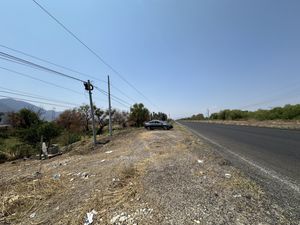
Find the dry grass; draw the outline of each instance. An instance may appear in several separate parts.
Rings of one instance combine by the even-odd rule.
[[[0,192],[1,212],[2,217],[6,217],[6,221],[12,221],[16,223],[20,222],[26,216],[31,213],[40,205],[46,200],[50,198],[56,191],[63,188],[62,182],[47,178],[43,178],[39,179],[28,178],[24,177],[24,178],[12,180],[8,183],[2,185]]]
[[[199,200],[201,207],[208,203],[198,198],[199,188],[206,190],[208,194],[212,189],[224,191],[226,196],[234,190],[240,190],[245,192],[252,192],[260,194],[260,190],[255,184],[244,178],[239,174],[232,173],[232,179],[225,179],[219,175],[230,166],[228,162],[224,162],[214,157],[203,143],[181,127],[175,125],[175,129],[171,131],[146,131],[139,129],[122,132],[115,135],[108,144],[93,148],[90,143],[85,140],[72,146],[72,151],[52,159],[43,161],[43,165],[39,162],[31,160],[27,161],[19,161],[14,164],[8,163],[0,165],[1,176],[0,181],[0,223],[15,224],[83,224],[86,213],[94,210],[98,212],[94,219],[94,224],[110,224],[110,220],[115,216],[125,212],[131,215],[142,209],[154,209],[152,214],[138,214],[137,224],[173,224],[171,223],[163,223],[169,202],[175,211],[174,220],[177,218],[177,214],[184,212],[183,204],[177,198],[184,194],[184,190],[189,190],[191,196],[185,196],[183,202],[187,197]],[[167,203],[163,201],[162,196],[170,194]],[[199,158],[205,160],[203,165],[196,162]],[[53,179],[53,174],[60,174],[60,179]],[[36,212],[35,218],[30,218],[31,214]],[[158,190],[157,198],[152,194]],[[41,176],[36,176],[36,171],[40,172]],[[188,185],[183,189],[179,189],[183,185]],[[207,176],[207,180],[203,180],[203,176]],[[82,177],[83,172],[88,175]],[[169,189],[170,185],[174,187]]]

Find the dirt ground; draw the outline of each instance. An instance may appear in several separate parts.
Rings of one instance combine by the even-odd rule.
[[[298,120],[289,121],[277,120],[268,120],[264,121],[250,120],[205,120],[199,121],[192,121],[195,122],[211,123],[222,124],[234,125],[249,126],[264,127],[271,128],[290,129],[295,129],[299,130],[300,128],[300,121]]]
[[[94,149],[87,141],[75,144],[69,152],[58,157],[43,161],[31,160],[0,164],[0,224],[133,224],[258,224],[262,225],[273,224],[299,224],[293,216],[293,212],[287,212],[273,201],[268,196],[257,184],[250,180],[215,152],[213,148],[181,127],[176,126],[172,131],[148,131],[141,129],[136,129],[122,132],[114,136],[108,144],[100,145]],[[90,216],[88,221],[87,212]]]

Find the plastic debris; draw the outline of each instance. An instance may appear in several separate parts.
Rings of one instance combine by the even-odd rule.
[[[107,151],[104,153],[108,154],[112,153],[112,151]]]
[[[84,225],[91,225],[93,222],[94,215],[98,214],[97,213],[94,209],[92,211],[87,213],[85,218]]]
[[[105,162],[107,160],[104,159],[99,162]]]
[[[31,213],[33,214],[29,214],[31,215],[28,217],[33,218],[36,216],[36,213]]]
[[[110,220],[111,224],[113,224],[119,219],[120,215],[116,215],[118,216],[114,216],[111,220],[111,222]]]
[[[127,216],[122,216],[119,218],[119,222],[123,223],[124,222],[127,220]]]
[[[200,221],[198,220],[194,220],[195,223],[200,224]]]
[[[225,177],[229,179],[229,177],[230,179],[232,175],[228,173],[227,174],[226,172]]]
[[[200,164],[203,164],[204,162],[204,161],[199,159],[196,161]]]

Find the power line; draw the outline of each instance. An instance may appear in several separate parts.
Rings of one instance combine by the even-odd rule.
[[[85,96],[84,95],[84,94],[75,90],[58,85],[54,83],[50,82],[34,77],[30,75],[18,72],[14,70],[8,69],[4,67],[1,67],[0,65],[0,69],[2,69],[8,71],[17,75],[18,75],[34,80],[50,85],[55,87],[69,91],[77,94]]]
[[[52,102],[56,102],[68,105],[73,106],[79,107],[79,105],[77,104],[63,101],[54,99],[51,99],[44,97],[36,95],[30,93],[22,92],[14,90],[1,87],[0,88],[0,89],[4,89],[4,91],[0,90],[1,93],[12,94],[21,96],[26,97],[34,98],[35,99],[44,100]]]
[[[1,97],[17,100],[31,102],[36,103],[48,105],[60,107],[65,108],[70,108],[70,106],[56,104],[52,103],[48,103],[40,101],[31,100],[20,98],[15,98],[10,96],[4,95],[0,95],[0,97]]]
[[[114,97],[112,96],[111,96],[113,101],[118,103],[123,106],[127,108],[131,105],[127,103],[123,103],[122,101],[120,101]],[[95,87],[97,90],[106,96],[108,96],[108,93],[107,92],[96,87]]]
[[[118,101],[118,102],[122,102],[124,106],[125,103],[127,106],[125,107],[131,106],[131,104],[120,98],[111,94],[112,99],[114,99]],[[96,89],[107,96],[108,96],[108,92],[105,91],[95,86],[94,86]]]
[[[85,81],[80,79],[73,76],[68,75],[64,73],[40,65],[18,57],[5,53],[0,51],[0,55],[4,57],[5,58],[11,59],[11,60],[23,63],[27,65],[29,65],[35,68],[44,70],[45,71],[56,74],[63,77],[78,81],[84,83]]]
[[[111,86],[112,87],[116,90],[122,94],[126,97],[134,102],[138,102],[133,98],[131,97],[121,90],[114,85],[112,84],[110,84]]]
[[[157,107],[156,105],[152,103],[149,98],[148,98],[132,84],[120,73],[115,69],[108,63],[98,54],[86,44],[76,35],[61,22],[44,7],[35,0],[32,0],[36,5],[50,17],[57,23],[67,32],[74,38],[79,42],[86,48],[99,60],[105,65],[109,68],[117,75],[126,83],[138,93],[151,104],[156,107]]]
[[[75,73],[94,79],[94,80],[102,82],[107,84],[107,81],[97,78],[96,77],[79,71],[65,66],[59,65],[61,64],[54,63],[48,60],[33,55],[25,52],[23,51],[18,50],[14,48],[12,48],[2,44],[0,44],[0,47],[2,47],[11,51],[13,51],[17,53],[19,53],[32,58],[49,64]],[[134,102],[138,102],[133,98],[131,97],[121,90],[116,86],[112,84],[111,85],[112,87],[120,93],[126,97]],[[26,64],[21,64],[24,65]]]
[[[293,89],[285,93],[278,95],[275,97],[267,99],[263,101],[251,104],[241,107],[239,108],[242,109],[251,108],[257,106],[263,105],[274,102],[279,101],[283,99],[290,98],[288,99],[293,98],[299,97],[298,95],[294,95],[295,92],[298,93],[300,92],[300,89],[298,88],[294,88],[296,89]]]
[[[24,55],[40,61],[47,63],[52,65],[69,71],[72,72],[85,76],[89,77],[93,79],[101,82],[105,82],[106,83],[108,81],[102,80],[100,79],[88,74],[75,70],[65,66],[59,65],[61,64],[54,63],[48,60],[43,59],[39,57],[33,55],[10,47],[0,44],[0,46],[7,49]]]

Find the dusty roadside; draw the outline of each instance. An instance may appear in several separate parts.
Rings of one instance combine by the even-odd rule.
[[[257,184],[247,178],[214,151],[212,147],[208,145],[181,127],[175,126],[175,130],[167,131],[149,131],[138,129],[116,135],[110,143],[93,149],[88,143],[77,144],[72,151],[59,157],[42,162],[34,161],[19,161],[14,164],[10,163],[0,164],[0,177],[0,224],[84,224],[86,215],[89,211],[93,218],[93,224],[263,224],[299,224],[294,212],[288,212],[272,201]]]
[[[249,126],[262,127],[271,128],[290,129],[300,129],[300,121],[298,120],[291,121],[273,120],[262,121],[252,120],[236,120],[238,121],[232,120],[199,120],[195,120],[192,122],[209,123],[221,124],[232,125]]]

